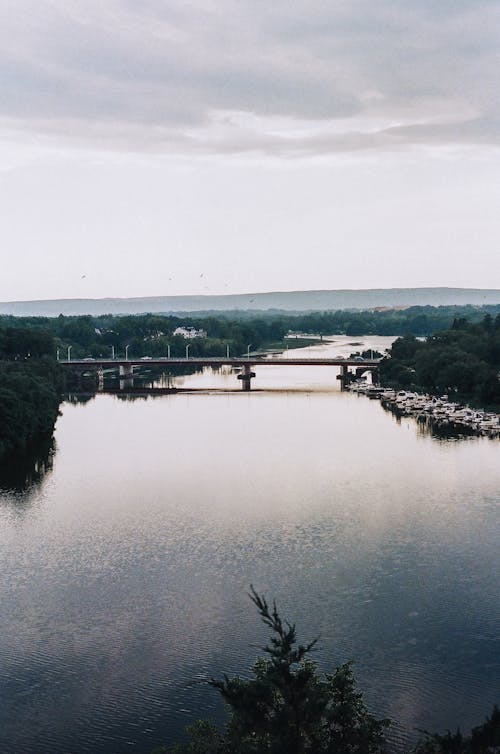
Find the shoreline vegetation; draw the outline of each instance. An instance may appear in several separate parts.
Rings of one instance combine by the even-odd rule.
[[[423,340],[409,334],[394,341],[387,359],[380,364],[380,381],[385,387],[437,396],[446,395],[450,401],[460,404],[466,403],[475,408],[500,412],[500,313],[494,318],[487,313],[480,322],[470,322],[463,318],[456,318],[449,329],[434,334]]]
[[[429,337],[437,332],[452,328],[455,321],[478,323],[488,314],[493,321],[500,313],[500,304],[483,306],[416,306],[405,309],[362,311],[339,310],[295,315],[272,312],[219,312],[201,316],[191,314],[181,316],[153,314],[37,317],[17,317],[0,314],[0,330],[19,328],[40,331],[54,340],[54,347],[63,350],[71,346],[72,358],[100,357],[109,355],[113,347],[117,355],[124,353],[127,345],[131,357],[166,355],[168,345],[174,357],[184,354],[186,341],[182,335],[173,333],[179,327],[206,331],[206,337],[190,339],[190,355],[195,356],[225,356],[227,346],[234,355],[245,354],[249,343],[254,350],[285,345],[285,336],[290,333],[307,340],[309,336],[326,336],[337,334],[352,336],[368,335]]]
[[[346,386],[350,391],[380,400],[383,406],[397,416],[412,416],[435,434],[445,436],[447,432],[496,438],[500,437],[500,314],[494,320],[489,313],[479,322],[471,323],[463,318],[455,319],[451,328],[423,339],[408,334],[396,340],[379,367],[380,386],[372,385],[361,379],[354,380]]]
[[[169,349],[173,357],[184,355],[187,341],[181,334],[174,334],[178,327],[202,329],[206,335],[189,339],[190,356],[224,356],[229,348],[231,354],[244,354],[251,343],[252,353],[318,344],[318,338],[339,334],[350,335],[401,335],[380,367],[381,382],[389,387],[438,395],[445,393],[454,401],[494,411],[500,411],[500,305],[484,306],[413,307],[403,310],[357,312],[341,311],[316,313],[296,316],[261,313],[258,317],[228,313],[205,317],[183,317],[158,315],[25,317],[0,316],[0,457],[4,460],[10,454],[21,454],[44,436],[51,436],[65,385],[63,376],[57,364],[57,354],[70,352],[73,358],[99,357],[128,352],[130,357],[165,355]]]
[[[63,380],[61,370],[56,361],[54,340],[50,334],[35,328],[13,328],[0,329],[0,459],[5,466],[14,465],[19,458],[28,457],[40,446],[45,447],[50,443],[62,396]]]

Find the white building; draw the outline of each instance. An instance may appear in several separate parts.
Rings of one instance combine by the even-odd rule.
[[[174,336],[179,335],[186,339],[203,338],[207,336],[206,330],[201,329],[197,330],[196,328],[192,327],[181,327],[176,328],[173,333]]]

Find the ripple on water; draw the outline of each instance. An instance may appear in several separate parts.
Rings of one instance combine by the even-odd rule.
[[[245,672],[267,637],[246,597],[250,583],[278,600],[282,614],[296,621],[301,639],[322,635],[316,659],[326,671],[349,659],[355,659],[355,674],[373,711],[400,721],[391,734],[395,749],[416,735],[416,728],[453,728],[460,718],[465,727],[479,723],[495,700],[499,675],[498,628],[500,616],[498,555],[500,467],[497,448],[488,442],[440,444],[410,428],[400,428],[377,404],[334,394],[261,395],[255,396],[183,396],[129,404],[100,397],[80,411],[68,406],[58,425],[58,449],[49,479],[25,495],[0,495],[0,577],[2,597],[0,740],[2,754],[119,753],[144,754],[160,741],[178,735],[184,725],[203,715],[220,718],[222,708],[216,694],[203,685],[208,677]]]

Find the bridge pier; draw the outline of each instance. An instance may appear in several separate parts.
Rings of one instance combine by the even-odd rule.
[[[133,366],[130,364],[119,364],[120,390],[127,389],[125,388],[133,387]]]
[[[352,379],[352,375],[349,370],[348,366],[344,364],[340,364],[340,374],[336,376],[341,383],[341,390],[344,390],[349,383]]]
[[[243,391],[251,391],[251,379],[255,376],[255,372],[251,371],[251,365],[245,364],[242,368],[242,372],[237,376],[238,380],[241,380],[242,386]]]
[[[121,378],[131,378],[133,375],[133,366],[130,364],[120,364],[119,367],[119,374]]]
[[[305,357],[289,358],[285,359],[272,355],[264,357],[252,356],[252,362],[249,355],[231,358],[227,357],[174,358],[169,356],[160,358],[144,357],[134,360],[130,359],[102,358],[94,359],[89,357],[77,360],[60,359],[59,364],[67,369],[74,382],[81,378],[82,373],[86,374],[90,371],[94,372],[93,381],[101,388],[104,379],[102,370],[119,369],[119,377],[121,390],[133,386],[133,375],[134,367],[141,368],[147,358],[147,365],[167,368],[172,365],[185,366],[209,366],[216,367],[227,365],[240,368],[241,372],[238,376],[243,391],[251,391],[251,380],[256,376],[252,369],[257,363],[259,367],[276,365],[289,367],[296,366],[304,367],[313,366],[339,367],[339,373],[337,377],[343,389],[354,379],[355,375],[362,372],[371,371],[375,382],[377,378],[380,359],[364,359],[357,357],[350,359],[338,358],[319,358],[313,359]]]

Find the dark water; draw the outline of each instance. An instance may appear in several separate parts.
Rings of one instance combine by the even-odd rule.
[[[434,439],[409,418],[398,422],[375,401],[338,392],[334,372],[271,367],[258,371],[255,393],[193,393],[130,401],[102,395],[85,403],[65,403],[56,431],[56,450],[45,474],[34,475],[27,488],[0,491],[0,569],[2,628],[0,635],[0,751],[4,754],[116,754],[149,752],[154,745],[178,735],[185,724],[201,716],[223,714],[214,692],[203,686],[204,678],[245,671],[266,636],[246,595],[250,583],[277,600],[283,614],[296,622],[303,640],[321,634],[318,662],[326,670],[350,658],[370,709],[399,721],[392,738],[400,751],[417,729],[476,725],[500,698],[500,515],[500,442],[483,439]],[[237,387],[234,375],[205,373],[186,378],[186,385]],[[338,343],[324,352],[341,353]]]

